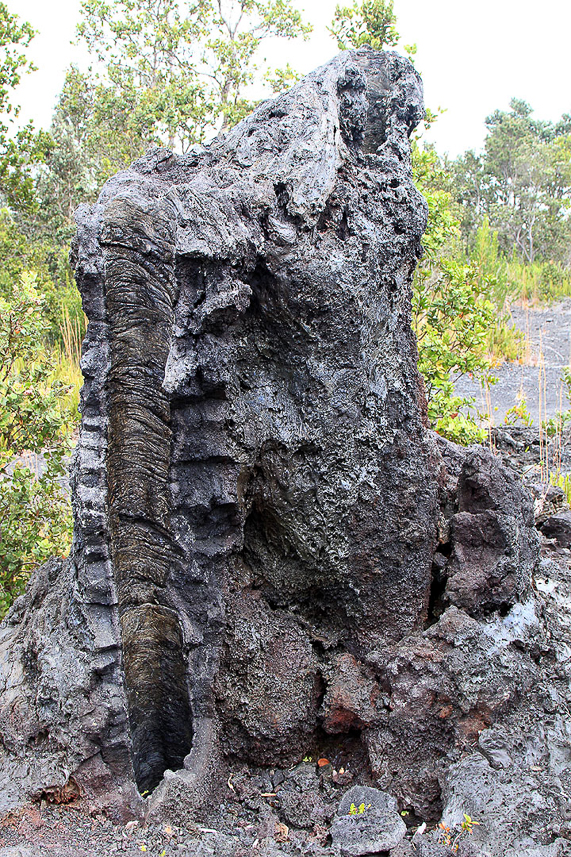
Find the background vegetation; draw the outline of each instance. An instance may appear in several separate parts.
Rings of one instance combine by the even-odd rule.
[[[80,344],[85,321],[68,262],[68,246],[74,231],[73,212],[79,203],[94,201],[105,179],[157,144],[184,151],[235,124],[254,107],[247,94],[251,82],[264,80],[269,95],[291,85],[298,77],[292,68],[273,69],[259,62],[260,48],[270,35],[288,39],[306,35],[310,29],[290,0],[191,0],[184,6],[173,0],[83,0],[77,36],[90,53],[91,66],[69,68],[48,133],[19,125],[12,92],[23,75],[33,71],[25,51],[35,33],[0,1],[0,442],[0,615],[21,591],[31,568],[51,554],[67,553],[72,521],[62,478],[77,419]],[[430,215],[424,257],[415,276],[413,315],[419,344],[419,365],[425,380],[431,423],[440,432],[464,443],[481,437],[472,402],[455,395],[454,383],[463,373],[489,379],[494,361],[518,358],[523,345],[509,323],[509,304],[517,299],[548,300],[571,293],[571,115],[555,123],[537,121],[529,104],[514,99],[508,111],[497,111],[487,119],[488,134],[483,151],[449,161],[423,145],[421,136],[412,142],[415,181],[428,200]],[[353,5],[338,6],[329,31],[340,49],[367,45],[382,49],[399,44],[396,17],[391,0],[354,0]],[[416,46],[404,46],[412,59]]]

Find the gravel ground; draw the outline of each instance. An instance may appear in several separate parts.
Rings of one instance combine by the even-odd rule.
[[[329,843],[329,824],[309,824],[305,830],[290,827],[278,818],[269,799],[254,794],[257,775],[253,772],[242,777],[243,785],[248,781],[252,788],[232,805],[228,803],[219,807],[208,825],[190,822],[184,828],[173,824],[145,824],[132,821],[121,827],[100,814],[92,814],[86,801],[80,800],[68,806],[37,805],[30,804],[0,819],[0,857],[108,857],[114,855],[161,857],[291,857],[332,857],[333,853]],[[340,792],[331,806],[331,817],[339,802]]]
[[[527,403],[527,408],[536,425],[540,419],[540,389],[541,393],[541,419],[552,417],[561,409],[566,410],[569,406],[561,380],[563,369],[571,364],[571,297],[545,307],[513,307],[511,313],[514,324],[525,335],[528,345],[525,364],[505,363],[492,372],[498,380],[490,389],[493,424],[498,425],[503,423],[507,411],[517,403],[518,396],[525,395]],[[487,412],[488,406],[479,383],[466,377],[459,380],[456,386],[457,394],[473,396],[480,411]]]
[[[101,857],[114,854],[139,855],[146,853],[155,857],[164,851],[166,855],[180,854],[179,843],[181,839],[180,831],[171,831],[169,835],[165,830],[148,829],[143,832],[138,825],[122,828],[116,827],[109,819],[90,815],[88,806],[81,800],[76,804],[62,807],[27,805],[17,812],[11,813],[0,822],[0,857],[45,857],[52,854],[56,857]]]

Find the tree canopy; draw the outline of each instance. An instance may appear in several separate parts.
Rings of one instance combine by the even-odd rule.
[[[396,29],[396,19],[393,0],[364,0],[360,4],[357,0],[353,0],[353,6],[337,6],[334,18],[329,30],[336,39],[339,49],[359,48],[367,45],[376,50],[382,50],[397,44],[400,37]]]
[[[0,194],[6,203],[16,208],[28,206],[33,202],[33,185],[30,166],[42,159],[48,138],[43,134],[36,134],[31,123],[24,127],[18,127],[16,123],[20,110],[13,100],[14,89],[20,82],[23,76],[36,69],[27,56],[26,50],[35,34],[33,28],[26,22],[21,22],[17,15],[11,13],[5,3],[0,2]]]
[[[565,116],[557,123],[535,120],[531,107],[524,101],[512,99],[509,112],[497,110],[485,120],[488,132],[482,155],[469,152],[455,162],[457,197],[464,209],[464,232],[468,236],[486,215],[493,229],[498,231],[500,245],[506,254],[513,252],[531,264],[538,258],[556,260],[566,264],[570,263],[571,223],[568,210],[571,203],[571,140],[569,117]]]
[[[290,0],[197,0],[186,5],[183,13],[177,0],[82,0],[82,19],[78,27],[78,37],[86,45],[96,64],[83,82],[93,89],[92,98],[99,128],[103,124],[120,130],[121,136],[140,147],[153,143],[184,151],[213,132],[233,125],[253,108],[245,90],[263,70],[268,76],[286,82],[292,77],[291,69],[262,69],[258,56],[261,43],[270,36],[290,39],[307,35],[311,29]]]

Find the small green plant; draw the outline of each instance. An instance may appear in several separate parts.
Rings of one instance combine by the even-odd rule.
[[[550,476],[550,481],[553,486],[562,488],[566,496],[568,504],[571,505],[571,474],[552,473]]]
[[[525,396],[521,396],[515,405],[507,411],[504,419],[505,425],[516,425],[519,421],[529,428],[534,422],[527,407],[527,400]]]
[[[460,825],[451,828],[441,823],[438,826],[438,842],[454,851],[458,851],[461,840],[472,834],[474,827],[480,825],[480,822],[475,821],[468,815],[464,813],[463,820]]]
[[[569,366],[564,368],[563,372],[562,377],[563,382],[566,388],[566,396],[571,406],[571,366]]]
[[[352,802],[349,809],[349,815],[354,816],[361,815],[365,813],[366,809],[370,809],[372,805],[370,804],[366,805],[362,802],[358,807]]]
[[[557,412],[554,417],[546,418],[548,419],[542,421],[542,427],[545,431],[546,435],[551,438],[561,434],[561,432],[565,426],[571,422],[571,410],[563,412]]]
[[[555,465],[558,470],[561,464],[561,448],[563,431],[566,425],[571,424],[571,408],[564,410],[562,408],[553,416],[541,421],[541,428],[545,431],[545,435],[550,438],[555,438]],[[571,369],[567,367],[563,370],[562,381],[566,388],[566,397],[571,404]],[[561,406],[562,404],[563,387],[561,390]]]
[[[470,413],[470,409],[474,406],[474,399],[461,397],[451,396],[447,398],[443,394],[442,398],[436,395],[433,406],[429,411],[433,417],[433,424],[437,433],[461,445],[467,445],[485,442],[488,433],[487,429],[478,424],[477,418]],[[468,410],[464,413],[461,408]]]

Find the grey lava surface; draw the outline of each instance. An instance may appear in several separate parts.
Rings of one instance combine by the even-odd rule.
[[[503,423],[508,410],[514,406],[520,397],[525,396],[528,410],[536,426],[542,420],[554,417],[558,411],[567,409],[569,405],[562,382],[563,369],[571,364],[571,298],[566,298],[548,306],[538,307],[513,306],[511,312],[513,323],[524,335],[529,342],[525,363],[505,363],[492,372],[497,381],[490,389],[492,423],[496,425]],[[488,408],[480,383],[474,379],[463,377],[455,384],[458,395],[474,396],[476,407],[482,412],[487,412]],[[540,390],[541,394],[541,418],[540,413]]]

